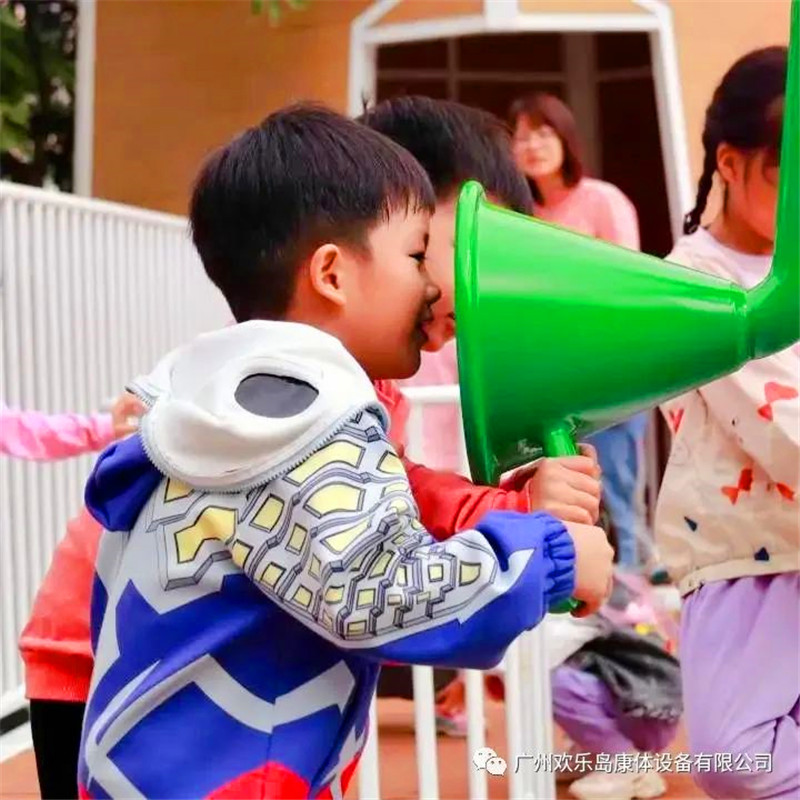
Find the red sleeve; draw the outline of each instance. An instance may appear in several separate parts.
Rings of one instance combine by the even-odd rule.
[[[446,539],[459,531],[474,527],[486,513],[492,510],[516,510],[524,512],[530,511],[527,493],[475,485],[465,478],[451,472],[434,470],[404,459],[404,463],[413,495],[420,510],[421,521],[427,530],[437,539]],[[405,445],[406,426],[410,409],[408,400],[394,381],[383,380],[374,382],[379,400],[386,406],[391,418],[390,438],[395,447]]]
[[[396,449],[404,448],[406,441],[406,428],[410,411],[410,403],[394,381],[388,380],[380,380],[373,383],[379,400],[386,408],[389,413],[391,422],[389,434],[392,443]]]
[[[492,510],[514,510],[524,512],[531,511],[526,493],[476,485],[454,473],[434,470],[404,459],[404,463],[413,495],[419,507],[421,522],[434,537],[440,540],[448,538],[459,531],[474,527],[486,513]]]

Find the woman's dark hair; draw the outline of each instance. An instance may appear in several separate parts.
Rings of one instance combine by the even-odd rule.
[[[520,117],[526,117],[532,126],[548,125],[557,133],[564,150],[564,161],[561,169],[564,182],[567,187],[575,186],[585,173],[576,122],[573,113],[565,103],[555,96],[544,92],[537,92],[519,98],[512,103],[509,112],[509,122],[512,129],[516,128]],[[543,198],[534,180],[527,178],[535,201],[541,205]]]
[[[695,206],[684,218],[684,234],[690,234],[697,230],[706,207],[717,166],[717,151],[720,144],[725,143],[743,151],[754,151],[766,148],[770,160],[777,164],[779,156],[787,64],[787,47],[774,46],[753,51],[740,58],[727,72],[716,89],[706,114],[702,140],[704,152],[703,171],[699,180]]]

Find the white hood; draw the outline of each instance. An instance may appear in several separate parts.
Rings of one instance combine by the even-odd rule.
[[[341,429],[346,421],[367,407],[375,409],[387,429],[388,415],[378,401],[370,379],[339,340],[315,328],[293,322],[251,321],[201,336],[166,356],[149,376],[139,378],[129,387],[151,405],[140,426],[146,452],[160,471],[197,489],[239,491],[271,480],[294,467]]]

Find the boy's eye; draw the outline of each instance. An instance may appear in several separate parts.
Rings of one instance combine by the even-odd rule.
[[[426,254],[424,250],[416,253],[411,254],[411,258],[415,260],[420,265],[424,263]]]

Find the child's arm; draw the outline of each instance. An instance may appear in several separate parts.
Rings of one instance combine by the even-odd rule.
[[[405,472],[375,417],[364,411],[359,419],[284,477],[251,494],[239,511],[235,536],[227,541],[234,558],[263,592],[301,622],[344,649],[352,649],[377,660],[484,668],[497,662],[509,644],[523,631],[535,626],[553,603],[572,595],[576,580],[575,547],[566,526],[547,514],[527,515],[509,512],[491,514],[475,527],[438,544],[419,523]],[[579,574],[589,563],[600,567],[600,585],[605,579],[602,565],[606,553],[599,551],[578,568]],[[603,533],[597,530],[599,540],[607,547]]]
[[[461,530],[473,527],[487,513],[493,510],[509,510],[527,513],[532,511],[527,493],[483,486],[477,486],[462,476],[450,472],[434,470],[404,458],[403,462],[414,499],[419,508],[420,520],[430,534],[438,540],[444,540]]]
[[[111,414],[96,414],[88,416],[76,414],[49,414],[33,411],[21,411],[3,407],[0,413],[0,453],[19,458],[41,461],[62,459],[101,449],[113,440],[114,433]]]
[[[519,470],[511,480],[499,488],[477,486],[467,479],[452,472],[432,469],[402,458],[414,498],[419,508],[422,524],[436,539],[443,540],[460,530],[473,527],[491,510],[546,511],[565,521],[594,524],[599,514],[600,485],[596,454],[591,447],[584,445],[583,456],[543,460],[534,470]],[[390,438],[399,453],[404,449],[406,428],[410,407],[407,399],[394,381],[379,381],[374,385],[379,398],[389,411],[391,419]]]
[[[737,372],[703,387],[699,390],[716,421],[764,471],[782,494],[797,495],[800,466],[800,401],[797,396],[800,383],[800,356],[791,348],[780,353],[749,363]]]
[[[523,470],[499,488],[479,486],[456,474],[432,469],[412,462],[407,459],[403,461],[414,498],[420,510],[420,518],[427,530],[438,540],[445,539],[460,530],[472,527],[488,512],[494,510],[511,510],[523,512],[545,511],[565,521],[593,524],[597,521],[601,489],[595,456],[579,456],[544,460],[533,470]]]
[[[63,459],[103,449],[114,440],[133,432],[137,424],[131,420],[143,414],[144,407],[139,399],[128,393],[124,393],[115,401],[110,414],[99,413],[90,415],[70,414],[48,414],[36,411],[19,411],[3,405],[0,409],[0,453],[29,460],[44,461]]]

